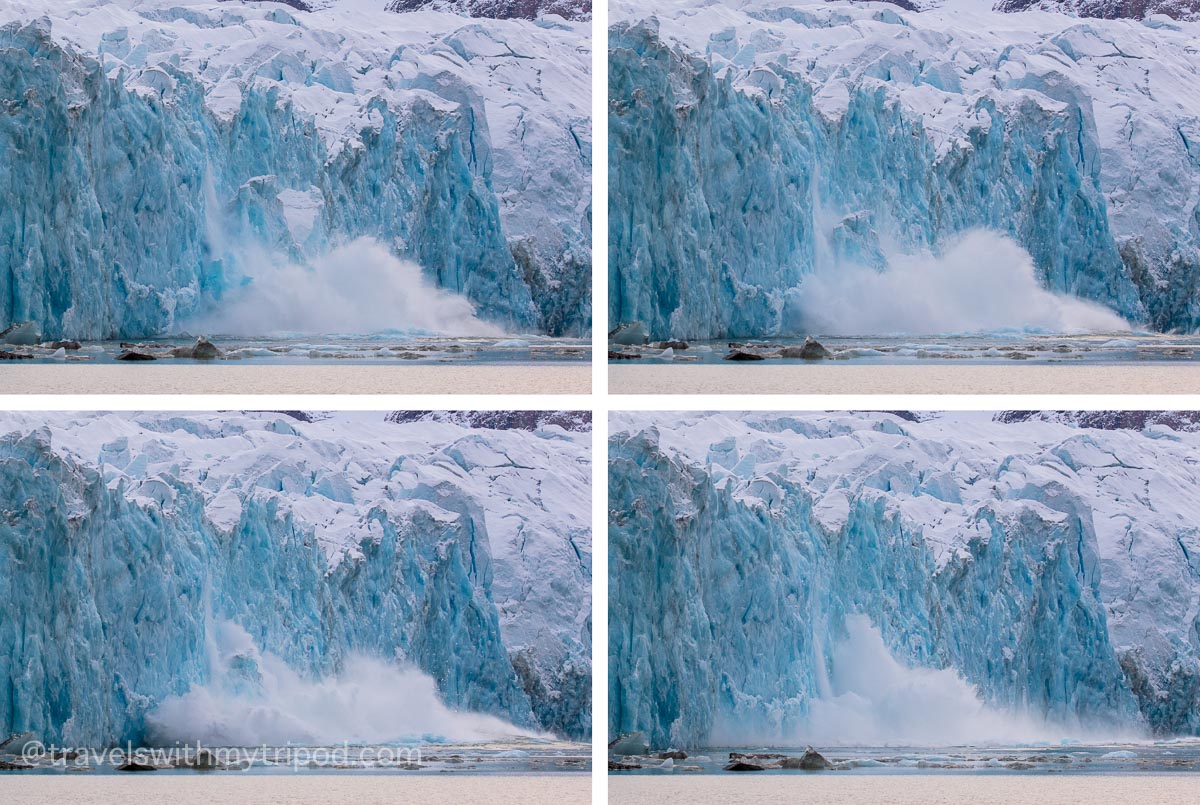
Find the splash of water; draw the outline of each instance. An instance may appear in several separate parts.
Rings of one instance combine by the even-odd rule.
[[[942,255],[895,255],[883,272],[860,266],[819,261],[830,267],[805,278],[787,312],[785,326],[789,331],[837,335],[894,334],[925,335],[986,332],[1035,331],[1069,334],[1130,331],[1129,323],[1103,306],[1067,295],[1050,292],[1039,285],[1032,257],[1011,238],[992,231],[977,230],[966,233]]]
[[[397,258],[375,240],[363,238],[335,248],[304,266],[289,262],[279,263],[279,257],[259,250],[240,255],[239,263],[250,268],[251,276],[245,284],[228,292],[218,309],[181,324],[184,330],[234,336],[348,334],[367,334],[391,331],[458,336],[503,336],[503,330],[478,318],[471,302],[464,297],[432,286],[415,263]]]
[[[826,745],[881,746],[885,745],[934,746],[1000,744],[1054,741],[1064,737],[1064,730],[1032,715],[1002,711],[983,703],[976,689],[952,669],[910,668],[896,661],[886,647],[880,631],[864,616],[851,616],[846,619],[847,638],[834,647],[830,657],[830,692],[811,703],[808,722],[803,732],[803,742]]]
[[[316,680],[303,677],[275,655],[260,650],[246,630],[231,622],[210,623],[208,648],[212,682],[165,700],[147,716],[147,737],[153,745],[195,744],[234,746],[335,745],[342,742],[380,744],[420,741],[464,743],[533,734],[490,715],[453,710],[442,702],[433,679],[415,668],[400,668],[374,658],[356,656],[349,658],[338,676]]]

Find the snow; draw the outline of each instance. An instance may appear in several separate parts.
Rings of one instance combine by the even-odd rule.
[[[612,5],[612,192],[618,215],[612,216],[611,319],[646,321],[654,338],[749,336],[791,331],[790,313],[805,276],[844,263],[877,269],[897,254],[937,254],[969,228],[990,228],[1013,238],[1032,255],[1044,287],[1103,303],[1129,320],[1162,329],[1200,327],[1200,302],[1190,277],[1200,263],[1200,167],[1194,143],[1200,140],[1198,22],[1083,19],[1051,11],[995,12],[987,0],[948,0],[917,12],[882,3],[674,0],[647,5],[623,0]]]
[[[549,425],[533,430],[494,430],[444,422],[389,423],[380,412],[343,412],[300,419],[266,412],[187,414],[6,414],[0,424],[0,476],[8,490],[0,506],[12,515],[0,529],[0,595],[27,601],[28,625],[0,628],[1,673],[20,690],[0,708],[0,730],[29,729],[85,744],[136,738],[153,704],[208,680],[204,638],[214,617],[236,622],[262,647],[306,675],[332,674],[355,653],[410,661],[435,678],[446,703],[504,717],[516,725],[576,736],[587,734],[590,710],[590,434]],[[126,710],[104,685],[73,685],[68,712],[50,707],[55,689],[96,663],[119,676],[147,705]],[[152,617],[141,609],[154,600],[171,601]],[[62,617],[72,621],[68,636],[54,637]],[[92,633],[100,621],[109,624],[106,638]],[[199,598],[211,595],[211,617]]]
[[[743,724],[762,740],[791,738],[817,695],[822,650],[845,638],[845,617],[867,615],[900,661],[914,667],[955,668],[990,704],[1043,717],[1062,734],[1200,734],[1195,681],[1200,675],[1200,570],[1191,561],[1200,549],[1200,484],[1195,473],[1200,434],[1152,424],[1143,429],[1101,429],[1039,419],[1005,424],[986,412],[932,414],[915,423],[889,414],[768,414],[621,413],[613,416],[610,441],[612,612],[616,624],[609,683],[615,731],[645,730],[657,744],[702,744],[719,724]]]

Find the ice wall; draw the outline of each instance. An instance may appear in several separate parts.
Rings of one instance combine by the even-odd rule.
[[[484,318],[509,330],[582,334],[590,320],[589,129],[578,98],[562,104],[557,97],[584,83],[572,29],[518,21],[470,22],[445,14],[400,15],[337,6],[317,12],[185,0],[179,3],[113,4],[48,10],[19,4],[0,17],[0,96],[9,100],[0,129],[0,196],[0,320],[36,320],[47,337],[140,337],[185,329],[192,316],[212,313],[247,283],[266,282],[275,266],[309,261],[354,238],[373,237],[398,256],[417,263],[436,286],[468,298]],[[560,50],[561,70],[553,87],[543,87],[537,65]],[[530,179],[529,152],[539,152],[546,175]],[[376,31],[363,16],[380,18]]]
[[[1038,11],[1006,16],[969,0],[918,13],[870,3],[785,6],[763,0],[734,8],[686,0],[660,5],[653,17],[637,4],[617,4],[610,36],[610,319],[645,321],[654,337],[704,338],[800,333],[813,326],[796,308],[805,276],[847,268],[883,270],[895,256],[943,251],[968,229],[986,228],[1009,236],[1030,253],[1045,288],[1102,303],[1129,320],[1163,329],[1196,327],[1200,194],[1193,131],[1198,110],[1184,98],[1197,73],[1186,49],[1191,23],[1088,21]],[[1157,54],[1153,68],[1141,63],[1151,52]]]
[[[1097,436],[1057,425],[1039,428],[946,420],[912,425],[887,415],[749,415],[738,417],[670,414],[629,417],[614,424],[610,445],[610,731],[644,730],[654,745],[702,746],[713,740],[804,745],[818,722],[828,728],[834,655],[853,635],[847,619],[867,617],[898,664],[914,668],[950,669],[975,689],[982,705],[1043,726],[1042,737],[1195,733],[1199,577],[1190,560],[1197,547],[1179,485],[1192,488],[1184,445],[1164,443],[1173,433]],[[976,725],[975,741],[1012,738],[992,720]]]
[[[213,624],[230,623],[260,649],[312,684],[344,674],[357,657],[427,674],[448,707],[496,716],[521,728],[581,737],[589,733],[590,687],[590,538],[587,530],[586,451],[554,433],[472,432],[459,426],[358,421],[300,424],[280,416],[254,415],[232,423],[213,417],[147,417],[135,422],[113,416],[64,420],[48,427],[8,421],[0,446],[0,490],[6,515],[0,527],[0,596],[19,604],[0,627],[0,677],[7,687],[0,709],[0,731],[34,731],[42,740],[89,746],[146,738],[146,717],[167,699],[214,683]],[[525,450],[563,474],[543,491],[527,471],[504,468],[502,456]],[[486,492],[494,482],[506,491],[497,502]],[[247,685],[259,676],[247,660]],[[519,570],[536,564],[539,576]],[[337,435],[363,439],[347,445]]]

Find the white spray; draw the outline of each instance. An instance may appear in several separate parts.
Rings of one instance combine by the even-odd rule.
[[[336,745],[342,742],[377,744],[417,741],[470,742],[501,739],[534,734],[492,716],[450,709],[443,703],[432,678],[419,670],[360,655],[348,658],[340,675],[316,680],[302,676],[275,655],[260,650],[246,631],[232,622],[217,622],[209,624],[209,658],[214,674],[209,684],[165,700],[147,716],[147,733],[153,745],[200,744],[214,746]]]
[[[893,255],[884,271],[819,258],[817,272],[803,279],[792,315],[797,319],[784,323],[788,330],[829,335],[903,334],[916,335],[1017,331],[1066,333],[1130,331],[1129,323],[1107,308],[1072,296],[1050,292],[1039,285],[1032,257],[1010,237],[991,231],[975,230],[964,234],[942,254]]]
[[[502,336],[503,330],[478,318],[469,299],[431,285],[416,264],[396,257],[380,244],[364,237],[333,249],[312,261],[311,267],[279,260],[279,256],[248,245],[239,256],[239,264],[251,269],[244,285],[230,290],[215,311],[183,324],[186,329],[220,335],[275,335],[366,334],[394,331],[437,335],[474,336]]]

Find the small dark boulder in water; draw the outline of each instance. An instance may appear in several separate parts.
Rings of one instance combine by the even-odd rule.
[[[143,763],[136,760],[129,760],[122,765],[116,768],[117,771],[126,772],[153,772],[159,770],[155,766]]]
[[[657,342],[654,346],[658,349],[664,349],[687,350],[689,346],[688,342],[680,340],[669,340]]]
[[[738,760],[728,763],[722,770],[734,772],[744,772],[761,771],[765,770],[765,766]]]
[[[664,760],[668,759],[675,760],[683,760],[688,757],[687,753],[681,750],[669,750],[664,752],[660,752],[655,755],[656,758]]]
[[[811,746],[806,748],[804,755],[800,757],[789,757],[784,759],[781,764],[782,769],[813,771],[827,770],[832,768],[832,764]]]
[[[758,361],[765,360],[764,356],[751,352],[736,350],[725,355],[723,359],[731,361]]]
[[[618,771],[635,770],[643,768],[640,764],[632,763],[627,763],[609,759],[608,766],[609,771]]]
[[[123,361],[150,361],[157,360],[156,356],[149,353],[137,351],[132,349],[127,349],[116,357],[116,360]]]
[[[0,360],[13,360],[32,359],[33,355],[16,353],[0,350]]]
[[[200,336],[192,349],[194,358],[198,360],[210,360],[220,358],[223,354],[221,350],[204,336]]]
[[[52,341],[45,345],[48,348],[56,350],[60,348],[69,351],[73,351],[81,349],[82,346],[80,342],[73,340],[55,340],[57,341]]]
[[[779,352],[782,358],[796,358],[806,360],[818,360],[829,359],[833,357],[832,353],[819,342],[809,336],[801,347],[786,347]]]
[[[175,763],[176,767],[181,768],[189,768],[200,771],[214,770],[220,768],[220,765],[215,754],[206,748],[200,748],[193,757],[189,751]]]
[[[641,359],[642,355],[635,353],[627,353],[608,350],[608,360],[628,360]]]

